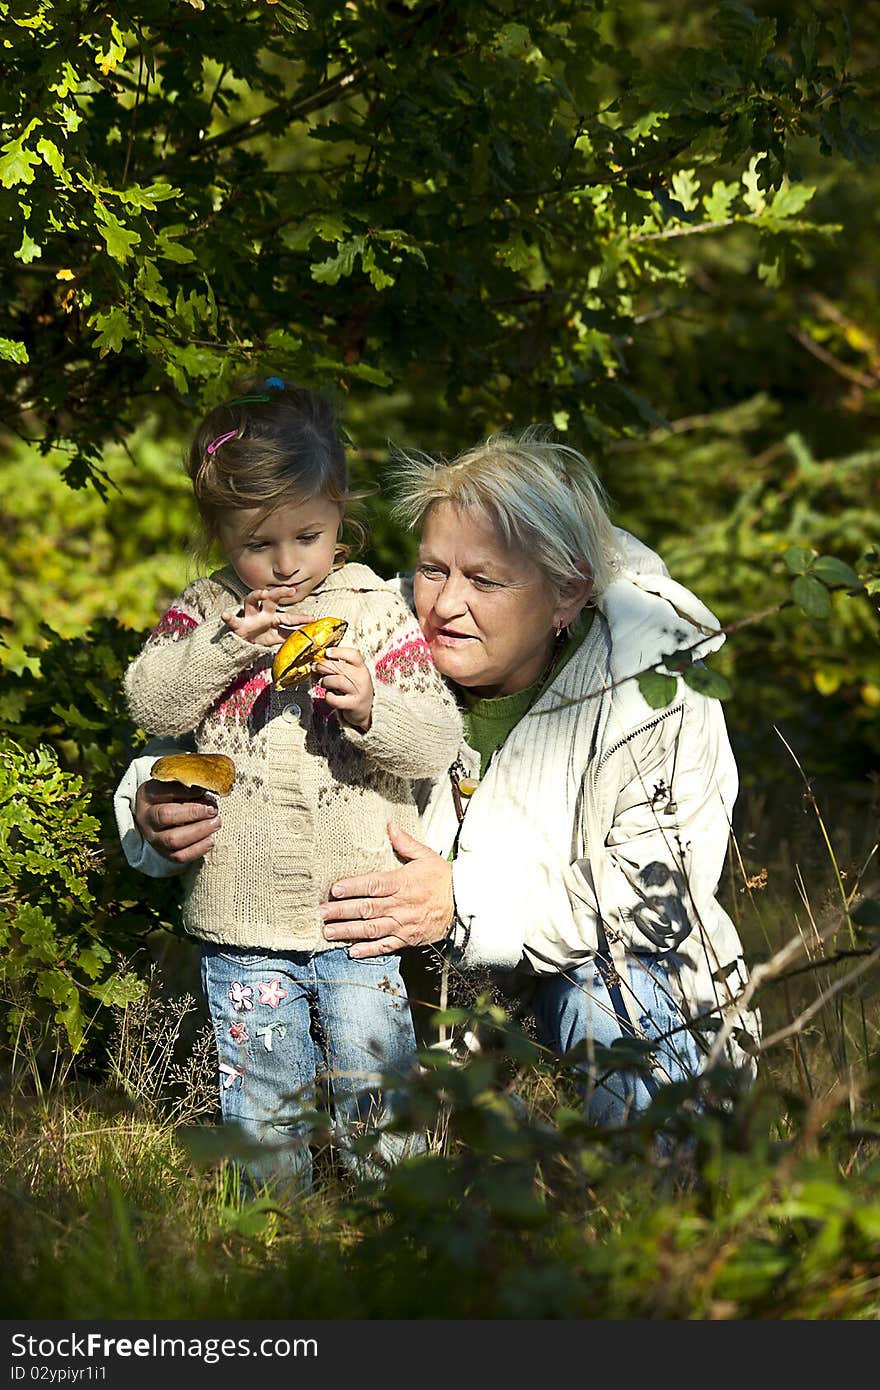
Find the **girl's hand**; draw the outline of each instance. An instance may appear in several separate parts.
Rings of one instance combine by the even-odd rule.
[[[249,592],[245,598],[241,609],[237,614],[230,611],[221,613],[221,618],[234,633],[244,640],[256,645],[271,648],[277,647],[297,624],[297,619],[285,605],[294,602],[296,587],[286,586],[276,586]],[[286,628],[288,632],[282,633],[280,628]]]
[[[325,690],[328,705],[338,710],[345,722],[365,734],[370,728],[374,692],[371,676],[359,651],[352,647],[335,647],[327,651],[324,658],[313,665],[313,672],[320,677],[321,684]]]

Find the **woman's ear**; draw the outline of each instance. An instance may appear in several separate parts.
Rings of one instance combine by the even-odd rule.
[[[577,575],[572,575],[561,588],[555,618],[556,624],[562,627],[570,626],[590,601],[593,593],[593,575],[591,566],[586,561],[577,563]]]

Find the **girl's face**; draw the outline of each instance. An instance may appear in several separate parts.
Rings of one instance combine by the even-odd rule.
[[[555,595],[542,571],[520,548],[508,546],[490,517],[480,509],[462,509],[449,502],[437,502],[429,509],[424,524],[414,582],[415,608],[436,667],[446,677],[482,696],[507,696],[527,688],[544,671],[552,651],[556,623],[568,623],[584,601],[568,605]]]
[[[322,496],[317,496],[300,503],[283,503],[260,521],[258,509],[228,510],[218,527],[218,536],[228,560],[241,580],[250,591],[284,585],[296,588],[295,602],[306,598],[331,571],[343,509],[340,504]]]

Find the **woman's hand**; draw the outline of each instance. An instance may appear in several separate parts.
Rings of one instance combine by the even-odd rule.
[[[365,734],[370,727],[374,694],[372,679],[360,652],[355,647],[336,647],[329,650],[321,660],[314,663],[312,670],[325,690],[328,706],[338,710],[345,722]]]
[[[182,864],[194,862],[203,857],[214,847],[214,838],[221,825],[217,805],[204,795],[179,783],[162,783],[151,779],[139,786],[135,800],[134,819],[145,841],[159,853],[173,862]]]
[[[354,942],[349,953],[353,959],[364,959],[399,951],[403,947],[434,943],[446,937],[453,922],[452,864],[390,822],[387,830],[393,849],[405,862],[399,869],[337,881],[331,888],[333,901],[321,905],[325,939],[335,943]]]

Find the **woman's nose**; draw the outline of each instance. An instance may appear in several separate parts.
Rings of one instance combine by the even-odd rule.
[[[445,619],[461,614],[466,606],[462,586],[454,576],[450,575],[446,577],[435,593],[433,607],[437,615]]]

